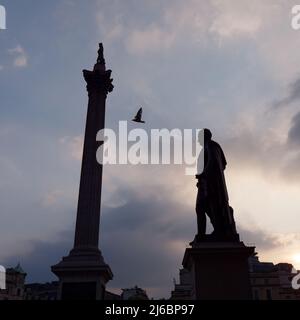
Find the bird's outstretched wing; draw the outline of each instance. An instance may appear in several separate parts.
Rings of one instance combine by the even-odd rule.
[[[136,118],[141,119],[142,119],[142,116],[143,110],[144,109],[140,108],[136,116]]]

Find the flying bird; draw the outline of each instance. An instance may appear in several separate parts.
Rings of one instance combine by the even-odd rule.
[[[142,120],[142,116],[143,110],[141,107],[132,121],[139,123],[144,123],[146,122]]]

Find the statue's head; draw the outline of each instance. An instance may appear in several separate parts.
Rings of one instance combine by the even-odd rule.
[[[203,138],[204,135],[204,141],[210,141],[212,138],[212,134],[210,130],[206,128],[204,129],[203,130],[203,134],[201,131],[199,134],[199,140],[200,138],[200,134]]]
[[[205,128],[206,129],[201,130],[198,135],[198,141],[200,144],[200,145],[204,146],[204,143],[210,141],[211,141],[212,137],[212,134],[210,130]]]
[[[212,138],[212,134],[210,130],[206,128],[204,130],[204,137],[205,141],[210,141]]]

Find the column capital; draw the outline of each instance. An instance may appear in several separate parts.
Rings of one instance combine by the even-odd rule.
[[[105,93],[106,94],[113,91],[114,86],[112,85],[113,80],[111,77],[112,70],[103,71],[99,71],[97,70],[91,71],[87,70],[83,70],[83,75],[85,80],[87,84],[87,91],[90,93],[94,92],[98,92],[100,91]]]

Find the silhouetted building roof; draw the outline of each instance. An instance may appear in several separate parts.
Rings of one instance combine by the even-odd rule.
[[[26,275],[26,274],[20,264],[19,262],[16,267],[12,269],[15,271],[15,272]]]
[[[254,256],[249,259],[249,266],[250,272],[273,272],[277,270],[276,266],[271,262],[260,262],[258,258],[259,257]]]
[[[23,300],[24,296],[24,289],[25,279],[27,274],[24,271],[19,263],[16,267],[12,268],[7,268],[6,271],[6,289],[2,290],[0,290],[0,300]]]
[[[149,300],[149,299],[145,290],[142,289],[137,286],[133,287],[135,288],[123,289],[121,290],[123,291],[121,296],[122,300]]]
[[[117,300],[122,300],[120,295],[107,291],[105,291],[105,295],[104,300],[110,300],[108,301]]]
[[[250,278],[253,295],[254,300],[300,300],[300,290],[293,289],[291,284],[292,280],[296,274],[292,264],[287,263],[283,263],[275,264],[268,262],[260,262],[258,257],[251,257],[249,260],[249,264]]]
[[[38,283],[26,284],[25,287],[25,300],[57,300],[57,296],[59,284],[58,280],[53,282],[49,283],[42,283],[44,284]]]

